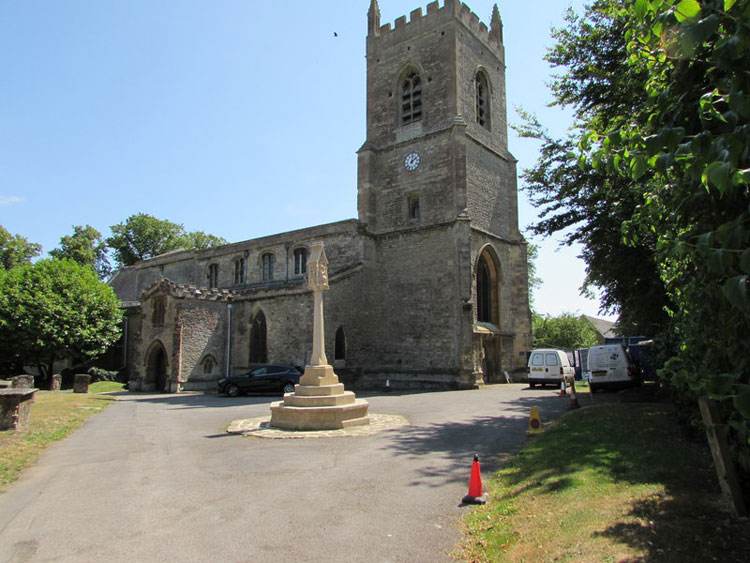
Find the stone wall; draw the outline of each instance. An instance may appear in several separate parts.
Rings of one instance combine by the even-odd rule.
[[[208,302],[201,300],[185,300],[180,303],[179,320],[182,327],[181,336],[181,355],[180,380],[183,390],[215,390],[217,379],[223,375],[222,368],[225,364],[226,352],[226,326],[228,315],[227,303],[221,302]],[[210,356],[212,369],[206,373],[206,359]]]

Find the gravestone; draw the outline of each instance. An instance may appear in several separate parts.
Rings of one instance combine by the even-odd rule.
[[[62,375],[60,374],[55,374],[51,376],[50,389],[50,391],[57,391],[61,390],[62,382]]]
[[[21,430],[28,424],[31,405],[34,401],[36,388],[8,388],[0,390],[0,430]]]
[[[74,379],[74,384],[73,393],[88,393],[88,389],[90,381],[90,375],[86,374],[75,374]]]
[[[12,378],[12,388],[17,389],[32,388],[34,383],[34,376],[26,374],[22,374]]]

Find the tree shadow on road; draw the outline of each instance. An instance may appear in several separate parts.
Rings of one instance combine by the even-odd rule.
[[[118,401],[127,401],[162,404],[170,408],[190,409],[207,408],[231,408],[248,405],[262,405],[281,400],[281,396],[277,394],[263,394],[233,397],[228,397],[216,394],[199,392],[189,393],[159,394],[136,392],[119,392],[111,395],[116,396]]]
[[[440,422],[423,426],[410,426],[384,433],[389,439],[383,449],[392,450],[400,455],[424,460],[431,458],[436,460],[434,464],[426,464],[419,470],[420,478],[409,484],[438,487],[446,484],[467,481],[474,454],[479,456],[482,473],[488,474],[499,469],[504,459],[518,450],[527,438],[528,420],[531,407],[536,405],[542,414],[543,422],[547,423],[569,409],[569,400],[550,395],[542,396],[536,395],[516,399],[511,402],[498,400],[498,414],[494,416],[479,416],[469,420]]]

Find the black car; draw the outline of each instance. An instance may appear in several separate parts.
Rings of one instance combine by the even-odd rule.
[[[294,387],[299,381],[302,371],[297,367],[289,365],[265,365],[254,368],[245,374],[223,378],[218,381],[218,393],[224,393],[231,397],[235,397],[242,393],[258,393],[273,392],[290,393],[294,391]]]

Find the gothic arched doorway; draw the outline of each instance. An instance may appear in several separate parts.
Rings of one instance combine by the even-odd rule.
[[[258,311],[254,318],[251,326],[250,343],[250,355],[249,359],[250,363],[267,363],[267,327],[265,315],[262,311]]]
[[[478,326],[475,330],[480,334],[477,343],[480,347],[479,356],[482,360],[481,371],[486,382],[498,382],[502,369],[502,344],[501,329],[502,321],[501,308],[502,280],[500,268],[500,262],[493,248],[487,245],[480,254],[476,264],[476,321]]]
[[[153,385],[156,392],[168,392],[167,384],[168,380],[167,369],[168,364],[166,351],[161,343],[156,340],[151,347],[147,359],[147,365],[146,382],[149,386]]]

